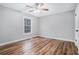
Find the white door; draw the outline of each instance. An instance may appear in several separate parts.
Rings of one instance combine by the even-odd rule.
[[[76,8],[75,15],[75,42],[78,48],[79,48],[79,3]]]

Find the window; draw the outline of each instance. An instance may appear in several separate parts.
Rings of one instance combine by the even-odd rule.
[[[30,33],[31,31],[31,19],[24,18],[24,33]]]

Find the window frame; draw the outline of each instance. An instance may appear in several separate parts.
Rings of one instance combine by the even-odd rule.
[[[32,25],[31,18],[25,17],[23,19],[23,25],[24,23],[23,28],[23,33],[26,34],[31,33],[32,29],[31,23]],[[25,27],[30,28],[30,29],[25,29]],[[26,30],[27,32],[24,31]]]

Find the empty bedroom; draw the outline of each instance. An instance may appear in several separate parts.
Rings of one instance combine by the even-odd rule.
[[[77,3],[0,3],[0,55],[78,55],[79,53],[79,4]]]

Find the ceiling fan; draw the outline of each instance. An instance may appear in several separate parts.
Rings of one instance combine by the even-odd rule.
[[[44,11],[48,11],[48,7],[47,4],[43,3],[34,3],[32,4],[27,4],[26,7],[29,8],[29,12],[37,12]]]

